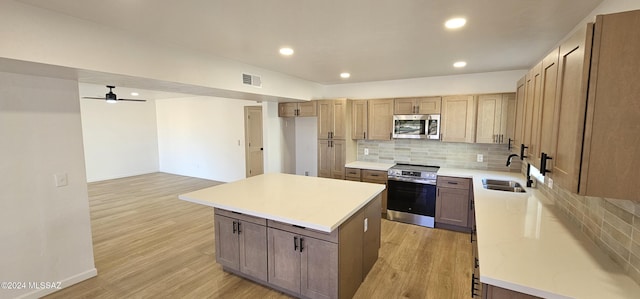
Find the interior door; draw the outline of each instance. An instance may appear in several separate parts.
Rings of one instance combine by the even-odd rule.
[[[258,106],[247,106],[245,109],[245,138],[246,172],[247,177],[263,174],[264,170],[263,132],[262,117],[262,107]]]

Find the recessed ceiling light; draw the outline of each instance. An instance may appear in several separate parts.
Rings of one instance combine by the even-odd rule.
[[[455,62],[453,65],[454,67],[459,68],[465,67],[468,64],[464,61],[457,61],[459,62]]]
[[[455,29],[463,27],[466,23],[466,19],[462,18],[454,18],[447,20],[445,23],[445,27],[451,29]]]
[[[137,92],[131,92],[130,95],[133,96],[139,96],[139,93]]]
[[[350,77],[350,73],[344,72],[340,74],[340,77],[345,79]]]
[[[282,49],[281,47],[279,51],[281,55],[288,56],[292,55],[294,52],[295,51],[291,48],[287,47],[283,47]]]

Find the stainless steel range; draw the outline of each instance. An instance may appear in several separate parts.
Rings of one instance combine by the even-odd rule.
[[[438,166],[431,166],[404,164],[398,164],[388,170],[388,188],[387,219],[402,222],[429,227],[434,227],[434,221],[436,205],[436,183]]]

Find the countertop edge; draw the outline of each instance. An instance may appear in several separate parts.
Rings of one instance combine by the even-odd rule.
[[[381,193],[386,188],[380,184],[381,188],[378,192],[354,208],[351,212],[347,214],[332,226],[327,226],[296,220],[258,212],[235,207],[217,204],[210,202],[200,200],[186,196],[183,194],[178,196],[179,199],[189,202],[206,206],[228,210],[252,216],[280,222],[293,225],[301,226],[307,228],[316,230],[327,233],[330,233],[339,227],[358,211],[362,209]]]

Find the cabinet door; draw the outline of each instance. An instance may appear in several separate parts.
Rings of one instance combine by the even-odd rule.
[[[418,114],[440,114],[441,112],[441,97],[427,97],[425,98],[420,98],[416,99],[416,103],[417,109]]]
[[[442,108],[441,123],[442,121],[441,131],[442,141],[449,142],[462,142],[473,143],[475,140],[475,104],[473,96],[448,96],[443,98],[442,103]]]
[[[368,101],[362,100],[353,101],[352,105],[352,139],[356,140],[360,140],[367,139],[368,117]]]
[[[334,131],[334,121],[333,100],[319,100],[317,104],[318,112],[318,139],[330,139],[330,133]]]
[[[394,102],[394,109],[393,114],[416,114],[417,110],[416,106],[415,99],[411,98],[407,98],[403,99],[395,99]]]
[[[516,105],[515,124],[514,129],[513,142],[512,153],[520,154],[520,145],[524,143],[524,118],[525,112],[526,90],[526,76],[519,80],[517,84],[516,95]]]
[[[334,100],[333,107],[333,120],[334,126],[333,124],[332,139],[340,139],[344,140],[346,137],[347,131],[346,133],[347,127],[347,116],[348,106],[347,108],[348,103],[346,99],[342,99],[338,100]]]
[[[373,140],[391,140],[393,121],[393,100],[389,99],[381,99],[377,100],[369,100],[369,134],[368,139]]]
[[[256,224],[244,221],[239,224],[238,230],[240,259],[240,271],[263,281],[267,281],[267,230],[266,226]]]
[[[539,128],[539,112],[541,96],[542,66],[542,62],[531,69],[527,77],[527,90],[526,99],[525,118],[524,139],[524,143],[528,148],[526,152],[526,155],[529,162],[539,168],[539,161],[535,161],[536,154],[539,150],[539,145],[535,136],[537,136]]]
[[[511,145],[513,148],[514,142],[516,119],[516,108],[517,110],[516,93],[508,93],[503,95],[503,114],[506,113],[506,118],[504,114],[502,119],[504,123],[501,130],[505,134],[503,138],[502,143],[508,143],[511,139]],[[506,102],[506,109],[504,106]]]
[[[329,152],[331,159],[331,177],[337,179],[344,179],[345,177],[346,152],[345,141],[343,140],[331,140]]]
[[[272,228],[268,228],[268,281],[272,284],[295,293],[300,293],[300,276],[301,262],[299,248],[299,239],[297,235],[287,232]]]
[[[490,95],[480,95],[478,98],[477,125],[476,134],[476,143],[500,143],[500,135],[505,133],[501,132],[502,128],[503,104],[503,99],[502,94],[494,94]]]
[[[584,118],[586,106],[586,90],[588,75],[588,60],[591,55],[591,47],[592,25],[587,25],[587,31],[578,31],[564,43],[560,46],[558,79],[553,130],[553,140],[555,152],[553,159],[553,167],[551,175],[555,183],[567,189],[571,192],[578,192],[578,180],[582,150],[582,141],[584,130]]]
[[[301,236],[301,251],[300,255],[301,259],[300,266],[300,292],[304,297],[313,298],[338,298],[338,244],[308,237]]]
[[[316,101],[307,101],[309,102],[305,102],[297,103],[298,115],[296,116],[302,117],[306,117],[317,116],[317,108]]]
[[[334,142],[327,140],[318,140],[318,176],[325,178],[331,178],[331,169],[333,161],[332,150],[329,146],[330,142]]]
[[[464,227],[468,226],[469,200],[469,189],[440,188],[439,186],[437,190],[436,213],[435,222],[449,224]]]
[[[239,269],[240,262],[239,245],[239,239],[237,233],[237,220],[227,217],[219,215],[214,215],[215,229],[216,260],[219,264],[237,270]]]
[[[279,103],[278,106],[278,116],[281,117],[296,117],[297,103]]]
[[[539,120],[539,126],[538,135],[533,137],[538,139],[537,140],[538,147],[533,158],[537,161],[536,165],[540,166],[541,153],[544,152],[553,158],[556,155],[552,148],[553,121],[554,115],[557,82],[558,66],[558,49],[556,49],[543,59],[542,67],[541,102]],[[553,160],[548,160],[547,169],[552,169],[552,165],[548,164],[553,162]]]

